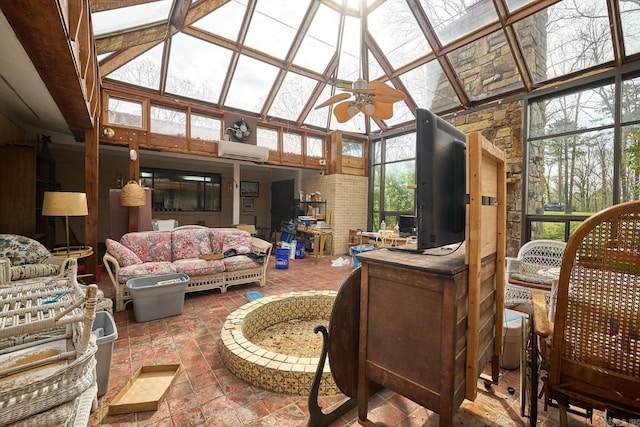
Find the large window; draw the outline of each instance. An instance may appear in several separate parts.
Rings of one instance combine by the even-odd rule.
[[[160,169],[141,168],[141,185],[152,188],[152,209],[158,211],[221,211],[221,175]]]
[[[530,101],[527,146],[527,177],[525,197],[526,209],[524,233],[525,241],[544,238],[566,240],[579,223],[587,217],[611,205],[640,198],[640,79],[616,76],[591,86],[570,89],[562,93]]]
[[[390,136],[374,140],[372,146],[370,179],[371,223],[367,226],[371,230],[378,230],[383,219],[387,228],[392,228],[396,226],[400,215],[413,215],[415,211],[415,191],[411,188],[415,183],[415,151],[416,145],[415,132],[405,134]]]

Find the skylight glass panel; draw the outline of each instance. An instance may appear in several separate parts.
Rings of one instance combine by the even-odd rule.
[[[376,80],[380,79],[386,76],[384,71],[374,56],[371,51],[368,50],[368,61],[369,81]]]
[[[359,113],[344,123],[339,123],[336,119],[332,113],[331,119],[331,123],[330,128],[333,129],[348,132],[352,132],[364,134],[366,132],[365,123],[365,117],[363,113]]]
[[[172,0],[161,0],[136,5],[92,13],[92,24],[95,35],[109,34],[114,32],[148,25],[153,23],[160,22],[167,19],[172,5]]]
[[[226,75],[232,52],[226,49],[187,35],[179,33],[172,38],[171,51],[168,64],[166,91],[173,94],[189,97],[213,103],[219,103],[220,91]]]
[[[510,11],[513,11],[527,4],[534,2],[536,0],[507,0],[506,2],[508,7]]]
[[[516,32],[530,71],[536,83],[583,70],[613,60],[613,53],[607,9],[605,0],[583,0],[581,1],[565,1],[557,3],[538,13],[515,24]]]
[[[324,71],[336,50],[340,14],[324,5],[320,5],[294,59],[293,63],[319,73]]]
[[[631,55],[640,52],[640,10],[637,1],[627,0],[619,0],[624,42],[625,52],[626,55]]]
[[[305,1],[299,0],[293,2],[289,0],[259,0],[256,5],[245,41],[245,45],[266,53],[277,58],[284,59],[291,46],[293,40],[295,36],[309,4],[309,0]]]
[[[307,102],[311,94],[317,83],[315,80],[303,76],[289,71],[285,77],[278,93],[269,111],[269,115],[282,118],[287,120],[296,121]]]
[[[159,90],[162,56],[164,43],[161,43],[153,48],[142,54],[105,76],[105,77],[134,85],[145,87],[150,89]]]
[[[384,120],[385,126],[393,126],[398,124],[416,120],[415,117],[404,101],[400,101],[393,104],[393,116],[389,119]]]
[[[260,112],[262,107],[278,73],[278,68],[241,54],[230,86],[229,93],[225,102],[226,106],[237,108],[253,112]]]
[[[417,23],[414,16],[405,0],[388,0],[369,13],[367,25],[369,31],[393,68],[397,69],[421,56],[430,53],[431,49]]]
[[[212,34],[215,34],[230,40],[237,41],[239,30],[246,11],[246,1],[230,1],[219,7],[199,20],[195,22],[192,26],[208,32]]]
[[[330,108],[326,107],[319,109],[315,109],[315,107],[325,101],[332,96],[331,87],[330,85],[325,85],[325,86],[314,106],[304,120],[304,123],[307,125],[314,126],[323,129],[327,129],[327,114],[329,114]]]
[[[400,78],[407,90],[407,95],[411,97],[419,108],[424,108],[436,112],[440,112],[455,108],[460,106],[460,102],[449,81],[437,60],[434,60],[407,72],[400,76]]]
[[[467,94],[471,100],[478,100],[497,95],[517,89],[523,86],[509,46],[502,31],[497,31],[489,35],[464,46],[447,55],[453,67],[461,81]]]
[[[360,49],[361,45],[360,38],[360,20],[352,17],[346,17],[342,41],[342,49],[340,54],[338,72],[338,79],[353,81],[360,77]]]
[[[489,23],[497,20],[497,14],[494,6],[492,0],[460,0],[456,1],[446,0],[419,0],[436,33],[442,46]]]

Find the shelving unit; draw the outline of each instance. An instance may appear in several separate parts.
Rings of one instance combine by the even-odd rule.
[[[297,206],[297,213],[296,217],[301,215],[305,215],[312,216],[318,220],[322,221],[326,221],[327,214],[326,205],[327,201],[302,201],[298,199],[294,199],[294,205]],[[309,211],[309,207],[312,207],[313,209],[317,209],[317,213],[310,214]]]

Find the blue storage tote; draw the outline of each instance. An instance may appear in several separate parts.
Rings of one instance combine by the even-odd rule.
[[[289,263],[290,249],[287,247],[278,247],[275,251],[276,253],[275,257],[276,269],[288,269]]]

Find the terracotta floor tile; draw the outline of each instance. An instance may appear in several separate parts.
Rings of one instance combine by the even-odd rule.
[[[90,426],[167,426],[180,427],[192,425],[231,427],[241,426],[270,427],[306,426],[308,419],[307,396],[296,396],[273,393],[248,384],[230,373],[221,360],[219,352],[220,329],[229,314],[248,301],[246,291],[259,291],[265,296],[314,289],[338,290],[343,281],[352,271],[351,267],[331,267],[332,256],[318,259],[291,260],[289,270],[276,270],[273,258],[268,267],[267,286],[260,288],[253,284],[231,287],[224,295],[218,291],[209,291],[187,294],[182,315],[145,322],[135,322],[132,305],[128,304],[126,312],[114,313],[118,335],[113,348],[108,392],[99,401],[99,408],[91,415]],[[519,371],[502,370],[499,383],[486,390],[482,380],[478,381],[478,396],[474,402],[465,401],[454,417],[454,426],[514,426],[527,425],[529,421],[520,417]],[[108,405],[140,366],[160,363],[180,363],[182,367],[167,395],[157,411],[111,416],[107,415]],[[370,397],[368,418],[382,425],[409,427],[439,427],[439,415],[390,390],[384,389]],[[356,407],[336,420],[331,427],[358,426]],[[540,404],[541,415],[539,425],[554,427],[558,425],[557,409],[550,409],[547,415]],[[345,395],[319,397],[319,403],[325,412],[345,400]],[[113,289],[106,274],[99,286],[108,295],[113,295]],[[573,416],[571,426],[586,425],[586,419]],[[593,425],[605,427],[601,413],[594,417]],[[515,394],[508,393],[509,385],[515,388]]]

